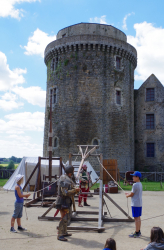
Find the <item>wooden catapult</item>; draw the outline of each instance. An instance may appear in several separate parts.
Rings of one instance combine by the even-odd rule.
[[[77,173],[77,178],[79,174],[82,166],[83,166],[85,160],[90,156],[94,157],[98,157],[100,164],[100,175],[99,182],[100,184],[99,193],[92,193],[92,195],[96,195],[99,194],[99,210],[97,211],[76,211],[76,208],[75,203],[73,198],[73,212],[71,209],[70,215],[70,219],[69,224],[74,221],[77,221],[98,222],[98,226],[96,227],[87,227],[77,226],[73,227],[71,226],[67,226],[68,230],[92,230],[100,232],[104,230],[103,223],[106,222],[133,222],[134,220],[116,203],[109,195],[104,192],[103,187],[103,158],[102,154],[93,154],[93,152],[100,146],[88,145],[79,145],[79,150],[81,154],[82,159]],[[110,213],[104,197],[105,197],[111,202],[127,217],[126,219],[114,218],[110,218],[106,217],[107,213],[104,212],[104,206],[106,206],[109,214],[110,216]],[[54,202],[43,215],[38,217],[39,220],[60,220],[60,218],[58,217],[51,217],[46,215],[55,207],[55,202]],[[70,154],[69,157],[69,163],[71,166],[72,162],[72,157],[75,156],[80,156],[77,154]],[[75,216],[80,214],[85,215],[85,217],[81,218]],[[96,217],[86,217],[86,215],[99,215]],[[83,192],[80,194],[91,194],[89,193]]]
[[[115,201],[107,194],[103,191],[103,158],[102,154],[94,154],[94,151],[100,146],[96,145],[79,145],[79,151],[81,154],[82,159],[80,165],[78,169],[77,178],[83,165],[85,160],[90,156],[94,157],[98,157],[100,165],[100,175],[99,182],[100,184],[99,193],[93,193],[93,195],[99,194],[99,211],[76,211],[76,208],[74,198],[72,199],[73,205],[73,212],[71,207],[70,214],[70,219],[69,224],[73,221],[90,221],[98,222],[98,227],[74,227],[68,226],[68,230],[95,230],[100,232],[106,229],[102,226],[104,222],[132,222],[134,221]],[[23,189],[25,190],[36,170],[37,170],[37,174],[36,179],[34,192],[33,199],[26,203],[26,207],[34,205],[41,199],[43,204],[43,198],[44,190],[41,179],[41,161],[48,158],[43,157],[39,157],[38,162],[27,181]],[[52,176],[52,160],[60,160],[59,178],[62,173],[62,169],[66,170],[62,162],[62,157],[52,157],[52,92],[51,90],[50,99],[50,123],[48,136],[49,138],[49,149],[48,147],[49,155],[49,175],[44,177],[44,179],[48,178],[49,182],[47,186],[51,185],[52,178],[55,178],[55,182],[54,193],[56,196],[57,192],[57,176]],[[106,197],[111,202],[127,217],[126,219],[108,218],[106,217],[107,213],[104,213],[104,206],[106,206],[110,216],[110,213],[104,197]],[[38,217],[39,220],[60,220],[60,217],[51,217],[46,215],[55,207],[55,200],[51,200],[52,205],[48,209],[43,215]],[[87,217],[79,218],[75,216],[79,214],[88,215],[98,215],[98,217]],[[79,156],[79,154],[69,154],[69,164],[72,165],[72,156]],[[83,192],[82,194],[91,194],[89,193]],[[35,198],[36,192],[37,194],[37,198]],[[41,188],[42,189],[42,196],[41,193]],[[53,188],[51,191],[53,192]]]
[[[26,189],[31,179],[37,170],[34,192],[32,201],[30,198],[28,202],[25,203],[26,207],[33,206],[39,206],[37,203],[42,200],[41,206],[49,206],[49,203],[52,203],[56,199],[44,200],[45,196],[46,197],[57,195],[57,182],[56,184],[57,178],[59,178],[62,174],[62,170],[66,170],[62,162],[62,158],[60,157],[52,157],[52,109],[52,91],[51,89],[50,102],[50,112],[49,117],[50,123],[48,136],[49,138],[49,145],[48,149],[49,153],[49,157],[48,158],[44,157],[38,157],[38,162],[32,172],[25,184],[23,191]],[[43,176],[43,181],[42,183],[41,176],[41,161],[44,160],[48,160],[49,164],[49,173],[46,177],[46,175]],[[56,176],[52,176],[52,161],[57,159],[60,163],[59,164],[59,176],[55,175]],[[52,181],[52,177],[53,178],[55,179],[55,183],[53,185]],[[48,189],[49,185],[51,185],[51,189]],[[46,183],[46,179],[50,180]],[[47,185],[47,191],[46,188],[45,188]],[[35,197],[36,195],[37,193],[37,197]]]

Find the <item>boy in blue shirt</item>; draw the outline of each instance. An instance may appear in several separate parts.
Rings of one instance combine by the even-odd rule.
[[[18,229],[18,230],[22,231],[27,230],[21,226],[21,219],[22,215],[23,207],[24,200],[23,197],[27,198],[31,195],[29,194],[23,195],[23,191],[21,186],[20,185],[22,184],[24,175],[18,174],[15,179],[15,180],[17,184],[15,187],[15,197],[16,195],[15,208],[14,213],[11,220],[11,227],[10,232],[12,232],[17,233],[17,232],[14,228],[15,219],[17,219]]]
[[[130,193],[125,193],[126,197],[131,197],[132,217],[133,215],[135,222],[135,229],[136,229],[134,233],[130,234],[129,237],[135,237],[133,238],[140,237],[141,233],[140,228],[141,230],[141,220],[140,216],[142,215],[142,185],[140,181],[141,175],[142,174],[138,171],[137,171],[133,173],[135,174],[131,174],[133,177],[133,181],[135,182],[132,187],[132,189]]]

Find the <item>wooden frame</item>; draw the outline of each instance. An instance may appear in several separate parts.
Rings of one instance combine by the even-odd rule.
[[[70,218],[70,222],[73,221],[97,221],[98,223],[98,227],[74,227],[68,226],[67,229],[70,230],[91,230],[101,232],[105,230],[104,226],[103,228],[103,223],[106,222],[134,222],[134,221],[117,203],[108,195],[103,191],[103,169],[101,165],[102,163],[103,165],[103,158],[102,154],[93,154],[93,152],[100,146],[88,145],[78,145],[81,155],[82,159],[78,170],[77,177],[80,172],[80,170],[86,158],[90,156],[92,156],[99,157],[100,163],[100,179],[99,200],[99,211],[91,211],[76,211],[75,204],[73,201],[73,209],[74,213],[71,213]],[[108,207],[105,201],[104,196],[118,208],[127,218],[128,219],[107,218],[105,217],[106,213],[103,214],[103,209],[104,205],[106,206],[109,214],[110,214]],[[52,217],[46,216],[51,209],[55,207],[55,203],[54,202],[51,206],[43,215],[38,217],[39,220],[52,220],[52,221],[56,220],[60,220],[60,218],[58,217]],[[94,217],[92,218],[88,217],[78,218],[75,216],[78,214],[85,214],[83,215],[92,214],[98,215],[98,217]],[[69,153],[69,163],[71,166],[72,162],[72,156],[78,155]],[[82,194],[88,194],[87,192],[83,192]],[[93,193],[94,196],[98,193]]]
[[[45,160],[50,160],[44,157],[38,157],[38,162],[32,172],[25,184],[23,190],[24,191],[29,183],[33,175],[34,175],[37,169],[37,174],[35,183],[35,187],[33,195],[33,199],[29,201],[25,204],[27,206],[25,207],[35,206],[36,203],[40,201],[45,202],[47,202],[47,200],[43,199],[42,195],[41,197],[41,193],[42,192],[38,191],[42,189],[41,174],[41,161],[47,159]],[[58,160],[60,161],[59,176],[59,178],[62,173],[62,167],[65,171],[65,168],[62,162],[62,158],[60,157],[52,157],[52,160]],[[52,177],[53,177],[51,173],[51,177],[51,178],[49,178],[50,176],[45,176],[48,178],[51,179]],[[56,201],[54,200],[56,199],[52,199],[52,202]],[[35,197],[37,193],[37,198],[35,198]],[[41,206],[42,205],[38,205],[36,206]]]

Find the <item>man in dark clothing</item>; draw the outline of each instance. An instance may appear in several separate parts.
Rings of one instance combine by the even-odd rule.
[[[65,170],[66,174],[61,176],[59,180],[58,181],[58,195],[56,201],[56,209],[58,209],[60,211],[61,215],[61,219],[59,225],[58,235],[57,239],[61,241],[66,241],[68,240],[64,237],[71,236],[71,234],[68,234],[67,230],[67,226],[70,212],[71,204],[72,206],[72,201],[71,197],[72,197],[77,193],[81,190],[80,189],[75,187],[75,183],[73,182],[71,178],[73,174],[74,170],[73,166],[67,166]]]

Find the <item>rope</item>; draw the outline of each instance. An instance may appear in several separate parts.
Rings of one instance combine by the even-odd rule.
[[[110,174],[105,168],[100,161],[99,157],[97,155],[97,158],[101,166],[112,179],[114,182],[115,183],[118,185],[121,190],[125,193],[125,192],[121,187],[114,179]],[[128,216],[129,214],[129,208],[128,204],[128,200],[127,198],[127,202]],[[96,151],[97,153],[97,150]]]
[[[97,158],[99,162],[102,167],[106,172],[112,179],[114,182],[115,183],[118,185],[121,190],[125,193],[125,192],[120,186],[114,179],[110,174],[104,167],[100,161],[97,155]]]

